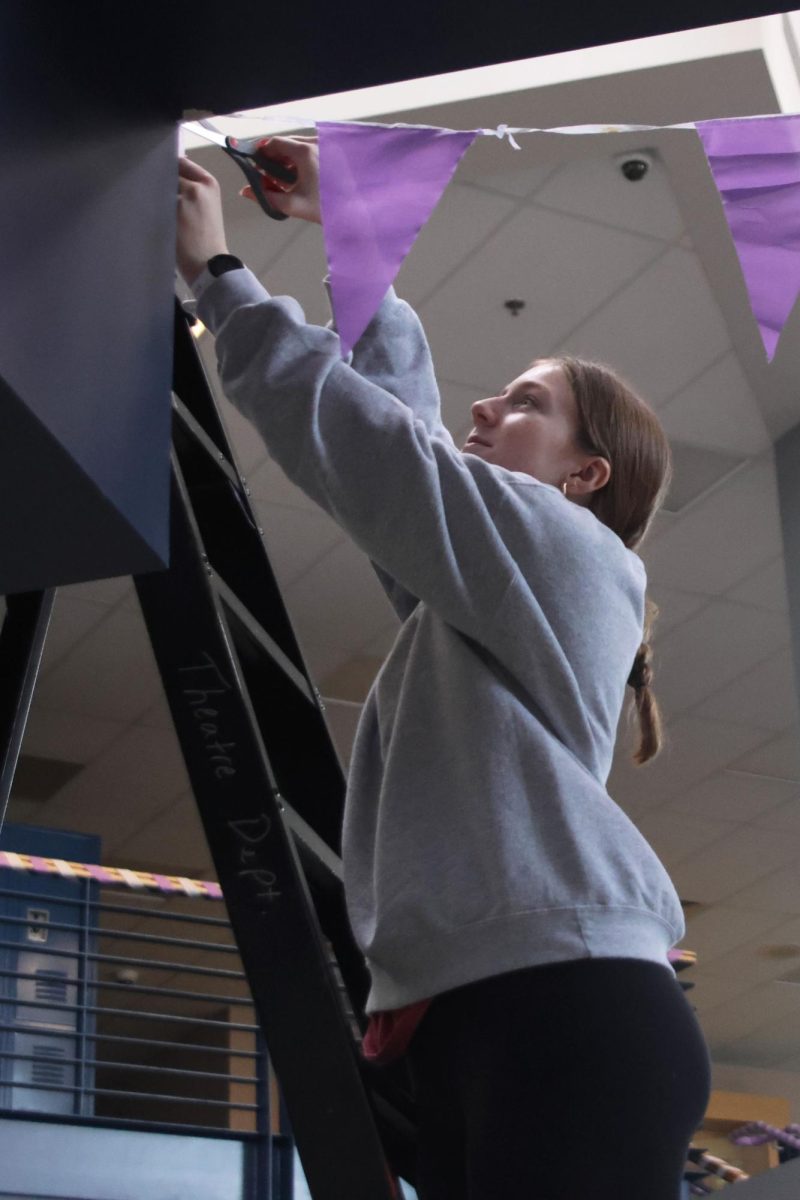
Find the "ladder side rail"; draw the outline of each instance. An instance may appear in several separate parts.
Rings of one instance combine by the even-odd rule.
[[[201,518],[207,554],[215,556],[218,571],[260,624],[267,629],[283,651],[296,666],[305,671],[302,655],[279,588],[264,548],[263,535],[249,500],[249,489],[239,468],[189,325],[189,316],[178,306],[176,311],[173,392],[181,404],[173,407],[173,442],[196,514]],[[205,435],[202,441],[195,436],[192,422],[185,422],[181,409],[186,410]],[[231,553],[230,522],[237,522],[240,535]],[[209,443],[217,447],[218,462],[214,464],[209,454]],[[221,486],[227,477],[228,487]]]
[[[240,474],[214,394],[213,388],[191,329],[196,320],[187,310],[177,295],[175,301],[174,351],[173,366],[173,389],[211,441]]]
[[[245,571],[244,584],[251,582],[254,563],[264,560],[274,586],[274,577],[261,530],[252,509],[249,490],[238,469],[197,342],[189,332],[187,315],[179,307],[176,314],[176,367],[173,396],[175,445],[186,482],[219,595],[223,602],[263,738],[285,802],[285,817],[293,832],[320,926],[331,944],[355,1018],[362,1032],[366,1026],[364,1007],[370,983],[364,957],[353,936],[347,912],[339,865],[314,841],[315,832],[339,855],[345,784],[344,775],[324,717],[321,699],[298,649],[298,660],[308,684],[307,696],[316,706],[300,704],[297,694],[264,663],[265,654],[275,656],[274,643],[263,645],[279,633],[273,625],[275,615],[289,623],[280,591],[275,602],[251,615],[219,570],[221,561]],[[374,1104],[383,1139],[397,1170],[414,1180],[415,1104],[406,1064],[377,1068],[361,1060],[360,1065]],[[243,535],[241,542],[231,537],[231,524]],[[219,500],[227,510],[227,521],[220,521]],[[303,729],[302,745],[296,743],[296,730]]]
[[[6,612],[0,632],[0,831],[3,824],[24,735],[36,680],[40,668],[46,635],[52,613],[56,588],[40,590],[6,596]]]
[[[186,364],[200,356],[182,313],[176,327],[176,357],[184,366],[176,371],[175,390],[179,402],[173,423],[175,447],[207,558],[229,605],[238,610],[230,618],[237,635],[237,645],[246,669],[252,665],[252,675],[266,676],[267,687],[260,690],[256,679],[248,680],[252,689],[261,693],[253,702],[260,723],[280,718],[280,705],[287,707],[278,725],[288,734],[300,724],[305,728],[306,740],[313,739],[314,753],[297,753],[290,737],[269,736],[271,758],[280,783],[293,780],[292,804],[334,851],[340,853],[345,787],[344,774],[324,717],[320,695],[307,669],[269,559],[246,483],[239,475],[219,418],[219,437],[225,448],[218,462],[190,431],[180,410],[217,412],[206,374],[198,363],[196,371],[190,373]],[[248,647],[246,625],[253,622],[269,636],[305,681],[310,704],[306,704],[275,672],[262,665],[265,658],[256,647]],[[192,387],[204,392],[200,399],[191,391]]]
[[[303,1165],[315,1200],[393,1200],[396,1193],[361,1074],[357,1051],[328,961],[316,916],[291,833],[284,823],[280,795],[258,728],[231,635],[212,580],[177,463],[173,459],[171,569],[135,578],[137,591],[252,994],[286,1100]]]

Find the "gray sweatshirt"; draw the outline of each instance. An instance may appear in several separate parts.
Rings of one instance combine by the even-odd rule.
[[[536,479],[461,453],[441,423],[438,391],[424,334],[414,311],[390,292],[347,363],[341,360],[337,334],[309,324],[294,299],[270,297],[249,270],[197,281],[198,314],[215,335],[222,384],[231,401],[252,421],[285,474],[335,519],[373,563],[403,624],[365,703],[353,749],[345,810],[343,850],[346,895],[352,926],[372,973],[368,1012],[392,1009],[482,978],[534,965],[593,957],[627,957],[655,961],[671,971],[666,954],[686,934],[682,908],[668,874],[652,849],[605,789],[627,680],[641,638],[646,578],[642,561],[590,512]]]

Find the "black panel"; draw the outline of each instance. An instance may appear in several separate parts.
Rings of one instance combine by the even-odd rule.
[[[345,4],[275,5],[232,0],[223,5],[204,0],[147,0],[131,6],[84,0],[76,21],[73,7],[52,1],[12,21],[4,8],[5,37],[25,38],[37,51],[49,74],[63,72],[66,62],[95,94],[105,94],[121,107],[136,102],[139,109],[175,115],[190,107],[222,112],[575,49],[792,10],[795,5],[768,0],[712,0],[651,5],[630,0],[592,5],[573,0],[543,6],[526,0],[437,0],[404,0],[402,4],[376,5],[370,0],[350,0]]]
[[[164,562],[119,513],[42,424],[0,379],[0,513],[0,594],[6,594],[42,588],[56,582],[65,584],[90,579],[158,569]]]

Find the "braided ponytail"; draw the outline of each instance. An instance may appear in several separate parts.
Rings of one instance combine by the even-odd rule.
[[[627,683],[634,689],[634,701],[640,724],[641,734],[639,747],[633,756],[633,761],[638,765],[642,765],[656,756],[660,751],[662,744],[662,721],[659,706],[651,689],[653,680],[652,659],[652,648],[649,640],[653,623],[658,615],[658,609],[654,602],[647,597],[643,640],[638,650]]]
[[[586,504],[597,518],[614,531],[629,549],[636,550],[645,537],[669,487],[673,470],[669,442],[655,413],[622,378],[604,364],[566,356],[557,356],[547,360],[561,366],[574,395],[578,411],[578,444],[589,453],[602,455],[611,465],[611,476],[604,486],[591,494]],[[657,606],[647,598],[642,642],[636,655],[628,680],[632,688],[641,729],[640,744],[632,759],[640,766],[655,757],[661,748],[663,738],[661,714],[652,690],[652,652],[649,641],[651,627],[658,613]]]

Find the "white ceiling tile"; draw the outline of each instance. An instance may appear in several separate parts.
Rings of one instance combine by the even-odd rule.
[[[399,294],[416,306],[451,272],[457,268],[515,208],[514,202],[499,196],[494,196],[469,186],[455,184],[448,187],[430,219],[420,232],[397,276],[396,287]]]
[[[691,1003],[695,1008],[706,1038],[714,1027],[714,1009],[752,990],[752,983],[748,980],[742,980],[730,975],[717,975],[712,969],[705,969],[704,958],[699,957],[697,963],[691,972],[691,979],[696,985],[689,998]],[[694,950],[690,930],[685,941]]]
[[[220,409],[229,439],[232,445],[237,465],[243,475],[248,476],[265,459],[267,451],[263,439],[252,423],[238,412],[231,402],[226,399],[220,405]]]
[[[728,332],[699,262],[692,252],[677,247],[670,249],[580,327],[562,336],[559,351],[609,361],[638,388],[649,402],[657,406],[673,394],[729,348]]]
[[[800,782],[800,731],[794,727],[731,761],[728,765],[733,768]]]
[[[711,820],[760,823],[766,827],[782,827],[771,823],[768,816],[781,810],[792,796],[800,795],[800,784],[791,784],[784,781],[737,774],[723,768],[673,798],[666,806],[667,811]]]
[[[168,730],[175,730],[166,696],[163,691],[155,704],[137,717],[136,723],[144,726]]]
[[[360,653],[382,657],[388,655],[396,640],[400,626],[399,620],[395,617],[386,627],[359,648]]]
[[[790,799],[786,800],[779,805],[767,810],[755,817],[753,823],[766,828],[785,831],[800,835],[800,784],[783,784],[782,786],[793,793]]]
[[[678,524],[679,517],[661,507],[655,514],[648,527],[644,542],[638,546],[636,552],[641,558],[649,577],[648,560],[653,547],[661,538]],[[667,586],[662,583],[659,587],[659,594],[662,587]],[[657,597],[653,597],[657,602]]]
[[[765,1068],[782,1066],[788,1056],[795,1055],[800,1041],[800,989],[786,985],[775,984],[775,989],[783,988],[789,992],[789,1000],[794,1000],[790,1011],[777,1019],[764,1021],[765,1014],[770,1010],[765,1006],[758,1013],[758,1028],[750,1031],[742,1039],[722,1045],[717,1044],[717,1053],[724,1061],[740,1065]]]
[[[38,686],[38,696],[44,707],[72,709],[77,712],[120,721],[132,720],[154,704],[162,692],[162,687],[149,641],[140,614],[120,609],[111,611],[84,639],[44,676]]]
[[[539,165],[522,167],[500,173],[481,176],[479,186],[512,197],[523,198],[531,196],[554,172],[557,168],[551,163],[544,163]],[[520,163],[525,161],[524,157],[520,156]]]
[[[285,601],[301,640],[351,652],[392,622],[393,611],[366,556],[348,539],[339,544],[285,591]]]
[[[611,796],[629,812],[640,814],[681,794],[742,753],[743,747],[752,747],[765,740],[765,733],[746,726],[697,718],[682,717],[668,723],[665,732],[665,744],[660,754],[643,767],[636,767],[629,759],[630,750],[636,739],[620,739],[608,785]],[[634,723],[630,731],[632,736],[637,729]]]
[[[767,935],[769,931],[785,924],[785,914],[753,909],[731,908],[721,904],[715,904],[687,918],[687,929],[686,944],[697,953],[699,965],[713,964],[724,955],[734,952],[743,944],[760,940],[766,942],[771,940]],[[730,981],[733,976],[721,972],[718,977]],[[716,965],[712,970],[716,976]]]
[[[669,631],[710,603],[707,596],[685,592],[676,588],[658,587],[657,592],[649,591],[650,598],[658,605],[659,612],[653,631],[654,640],[660,641]]]
[[[171,800],[122,841],[114,842],[114,855],[117,860],[155,862],[170,868],[170,873],[182,874],[203,870],[212,861],[196,802],[191,794]]]
[[[657,243],[640,237],[606,229],[561,214],[525,209],[517,213],[420,308],[440,375],[494,393],[538,354],[550,353],[564,335],[649,262],[658,250]],[[514,317],[503,306],[508,298],[524,299],[527,308]],[[618,331],[612,348],[620,341]]]
[[[286,589],[308,568],[324,554],[343,541],[345,535],[332,519],[320,509],[304,510],[258,501],[256,506],[263,530],[268,554],[280,587]]]
[[[294,622],[294,627],[304,661],[310,677],[317,685],[351,659],[353,655],[354,649],[323,635],[318,638],[312,637]]]
[[[681,441],[742,455],[758,454],[770,445],[771,439],[752,392],[734,354],[729,353],[657,410],[659,418],[668,435]]]
[[[711,1053],[721,1061],[728,1061],[728,1050],[734,1044],[769,1020],[786,1014],[797,1008],[798,1000],[789,987],[766,981],[741,992],[737,997],[732,997],[705,1015],[704,1029]],[[715,966],[721,970],[730,970],[718,962]],[[736,978],[735,966],[729,977]],[[735,1051],[730,1051],[734,1056],[729,1061],[736,1061]]]
[[[349,764],[354,737],[363,705],[353,702],[324,698],[324,717],[344,770]]]
[[[669,241],[677,239],[683,231],[683,220],[663,165],[655,155],[650,169],[644,178],[634,182],[628,181],[622,173],[616,154],[567,163],[535,191],[536,202],[572,214]]]
[[[104,849],[113,849],[170,800],[188,789],[188,777],[175,735],[170,732],[133,725],[129,731],[113,743],[92,763],[71,780],[45,806],[48,823],[56,827],[98,834],[102,837]]]
[[[770,904],[753,905],[741,900],[743,888],[754,891],[749,885],[760,885],[765,876],[771,879],[791,862],[796,862],[800,854],[800,837],[751,825],[733,829],[711,845],[682,860],[673,867],[673,880],[682,898],[709,903],[726,900],[734,907],[742,903],[747,907],[774,907]],[[781,911],[792,911],[784,905]]]
[[[800,720],[791,649],[787,643],[780,652],[765,660],[701,702],[696,708],[697,714],[723,720],[739,721],[759,727],[779,731]]]
[[[47,828],[49,824],[45,815],[42,802],[26,800],[12,795],[9,799],[4,822],[4,830],[7,830],[7,824],[20,825],[33,825]]]
[[[800,876],[795,863],[769,869],[769,860],[762,864],[758,854],[758,843],[754,841],[751,852],[754,870],[756,862],[763,867],[761,878],[731,893],[728,898],[729,907],[750,911],[759,910],[785,914],[800,915]],[[767,835],[776,839],[789,838],[789,844],[792,849],[796,846],[798,837],[781,830],[771,830],[752,824],[741,830],[746,835]],[[781,942],[796,939],[776,936],[770,941]]]
[[[114,605],[134,589],[131,575],[125,575],[75,584],[66,586],[59,589],[59,594],[66,598],[89,601],[107,606]]]
[[[760,610],[719,599],[691,616],[654,644],[655,687],[657,695],[670,712],[684,711],[716,692],[784,645],[787,634],[784,621],[777,616],[768,620]],[[738,716],[722,699],[720,705],[724,712],[703,711],[700,715],[759,727],[749,711]],[[789,713],[783,727],[792,719]],[[773,728],[768,722],[763,728]]]
[[[673,475],[664,504],[664,510],[678,517],[690,506],[719,486],[737,470],[743,468],[747,460],[742,456],[685,442],[673,440],[671,444]]]
[[[677,587],[697,594],[719,595],[754,573],[762,564],[771,563],[782,551],[782,540],[774,466],[770,456],[758,459],[751,466],[745,467],[682,515],[652,543],[645,543],[642,553],[653,586]]]
[[[781,922],[755,931],[750,937],[742,936],[739,942],[726,953],[714,958],[714,972],[718,974],[735,974],[756,984],[774,980],[796,970],[800,964],[800,917],[788,914],[788,910],[782,914]],[[767,952],[770,946],[797,946],[798,954],[796,958],[774,957]],[[739,909],[739,897],[727,908],[734,926],[738,925]],[[795,991],[796,1000],[800,1000],[800,992]],[[785,990],[791,992],[791,986],[786,985]]]
[[[331,310],[323,280],[328,273],[328,268],[321,227],[305,222],[299,235],[291,229],[292,222],[288,222],[290,235],[279,254],[271,260],[266,268],[254,270],[264,286],[272,296],[291,296],[299,302],[309,323],[324,327],[331,318]],[[287,236],[280,226],[268,231],[276,243]],[[267,220],[265,224],[272,226],[273,222]]]
[[[69,710],[49,710],[35,702],[31,709],[25,730],[22,753],[73,762],[88,763],[98,755],[126,729],[125,722],[108,720],[95,716],[88,716]]]
[[[784,613],[788,612],[788,598],[784,562],[782,554],[771,563],[761,566],[750,576],[732,588],[727,594],[727,598],[737,602],[754,605],[772,612]]]
[[[717,841],[733,828],[732,820],[709,819],[684,812],[680,813],[665,807],[642,812],[634,822],[669,871],[682,860],[689,857],[704,847]]]
[[[107,618],[109,610],[107,605],[71,594],[72,589],[61,588],[56,591],[53,610],[44,644],[40,671],[42,678],[75,647]],[[37,694],[40,689],[41,683],[37,688]]]
[[[298,487],[288,479],[280,466],[271,457],[265,457],[247,479],[247,485],[253,497],[275,504],[316,512],[320,511],[319,507]]]

